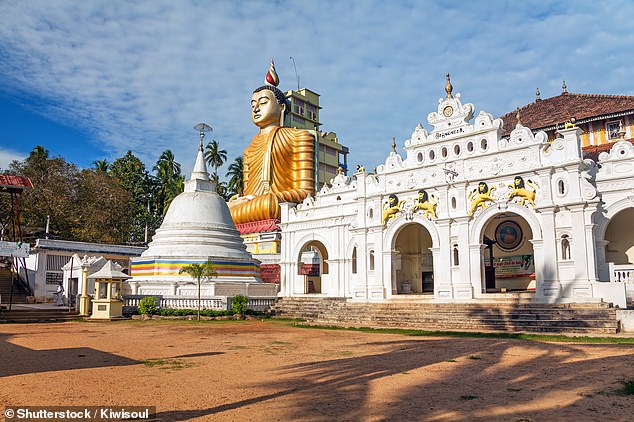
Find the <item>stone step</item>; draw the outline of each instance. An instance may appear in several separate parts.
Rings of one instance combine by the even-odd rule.
[[[338,324],[356,324],[371,326],[411,327],[436,330],[494,330],[540,332],[566,332],[603,334],[617,332],[616,310],[608,304],[600,303],[578,304],[485,304],[481,303],[457,304],[417,303],[409,302],[387,303],[357,303],[338,298],[282,298],[272,308],[275,315],[285,318],[299,318],[319,323]]]
[[[18,310],[4,311],[0,313],[0,322],[9,323],[15,322],[16,323],[49,322],[76,320],[81,318],[78,314],[78,312],[59,309],[54,309],[48,310]]]

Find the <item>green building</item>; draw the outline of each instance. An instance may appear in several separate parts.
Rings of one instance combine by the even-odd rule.
[[[318,192],[323,186],[336,176],[339,166],[347,171],[347,156],[350,150],[339,142],[336,132],[323,132],[320,127],[322,124],[319,119],[320,107],[318,94],[306,88],[291,90],[285,93],[290,103],[290,112],[286,117],[285,126],[308,130],[314,134],[316,140],[315,151],[315,188]]]

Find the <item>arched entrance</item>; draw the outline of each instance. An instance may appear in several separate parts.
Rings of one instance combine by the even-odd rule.
[[[426,293],[433,294],[434,290],[433,267],[433,261],[431,249],[433,245],[431,236],[428,230],[418,223],[409,223],[401,227],[395,238],[392,256],[392,262],[393,288],[397,294],[421,294]]]
[[[606,246],[605,255],[606,262],[618,265],[634,265],[634,225],[631,224],[634,219],[634,208],[626,208],[615,215],[610,221],[607,226],[604,237],[607,242]]]
[[[533,246],[531,242],[533,234],[529,224],[522,216],[512,212],[504,212],[494,216],[485,223],[480,240],[484,247],[481,257],[482,269],[482,292],[491,293],[517,291],[535,291],[535,266]]]
[[[303,246],[297,259],[298,274],[304,276],[304,293],[309,294],[322,294],[322,274],[328,274],[328,253],[326,247],[320,242],[316,240],[312,240]]]

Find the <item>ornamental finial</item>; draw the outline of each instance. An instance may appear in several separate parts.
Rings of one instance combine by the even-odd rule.
[[[516,114],[517,124],[520,125],[521,125],[520,114],[520,109],[518,106],[516,110]]]
[[[396,142],[394,136],[392,139],[392,152],[395,153],[396,153]]]
[[[445,98],[453,98],[452,93],[453,87],[450,80],[450,75],[448,71],[446,74],[446,83],[445,90],[447,94],[447,97]]]
[[[563,79],[562,84],[562,94],[568,93],[567,89],[567,85],[566,84],[565,79]]]
[[[540,92],[539,87],[537,87],[536,92],[536,100],[534,101],[541,101],[541,96]]]
[[[271,58],[271,60],[269,68],[265,77],[265,84],[268,85],[272,86],[277,87],[279,83],[279,79],[276,71],[273,58]]]

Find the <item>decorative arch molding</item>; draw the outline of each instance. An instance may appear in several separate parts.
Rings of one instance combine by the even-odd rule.
[[[324,237],[318,234],[312,233],[302,237],[296,242],[292,257],[293,257],[293,262],[297,260],[306,244],[311,242],[316,241],[320,242],[325,248],[329,258],[335,256],[332,253],[334,250],[332,246],[328,240]]]
[[[522,217],[529,225],[531,229],[534,241],[538,241],[542,240],[542,234],[541,225],[534,211],[515,203],[508,203],[505,207],[501,207],[500,205],[488,207],[476,216],[472,224],[470,234],[470,240],[471,244],[480,244],[479,240],[484,228],[491,218],[500,213],[505,212],[512,212]]]
[[[634,196],[628,196],[605,207],[605,213],[601,216],[604,218],[599,218],[596,230],[596,239],[600,240],[604,240],[606,231],[609,224],[616,215],[625,210],[629,208],[634,208]]]
[[[357,248],[357,253],[359,253],[358,241],[354,238],[352,238],[348,243],[346,247],[345,253],[345,257],[346,259],[352,256],[352,253],[355,247]]]
[[[432,241],[432,247],[436,248],[440,246],[440,236],[434,223],[422,216],[416,216],[410,220],[402,216],[393,221],[385,231],[383,237],[383,251],[385,252],[393,250],[395,245],[397,235],[405,225],[416,223],[424,227],[430,234]]]

